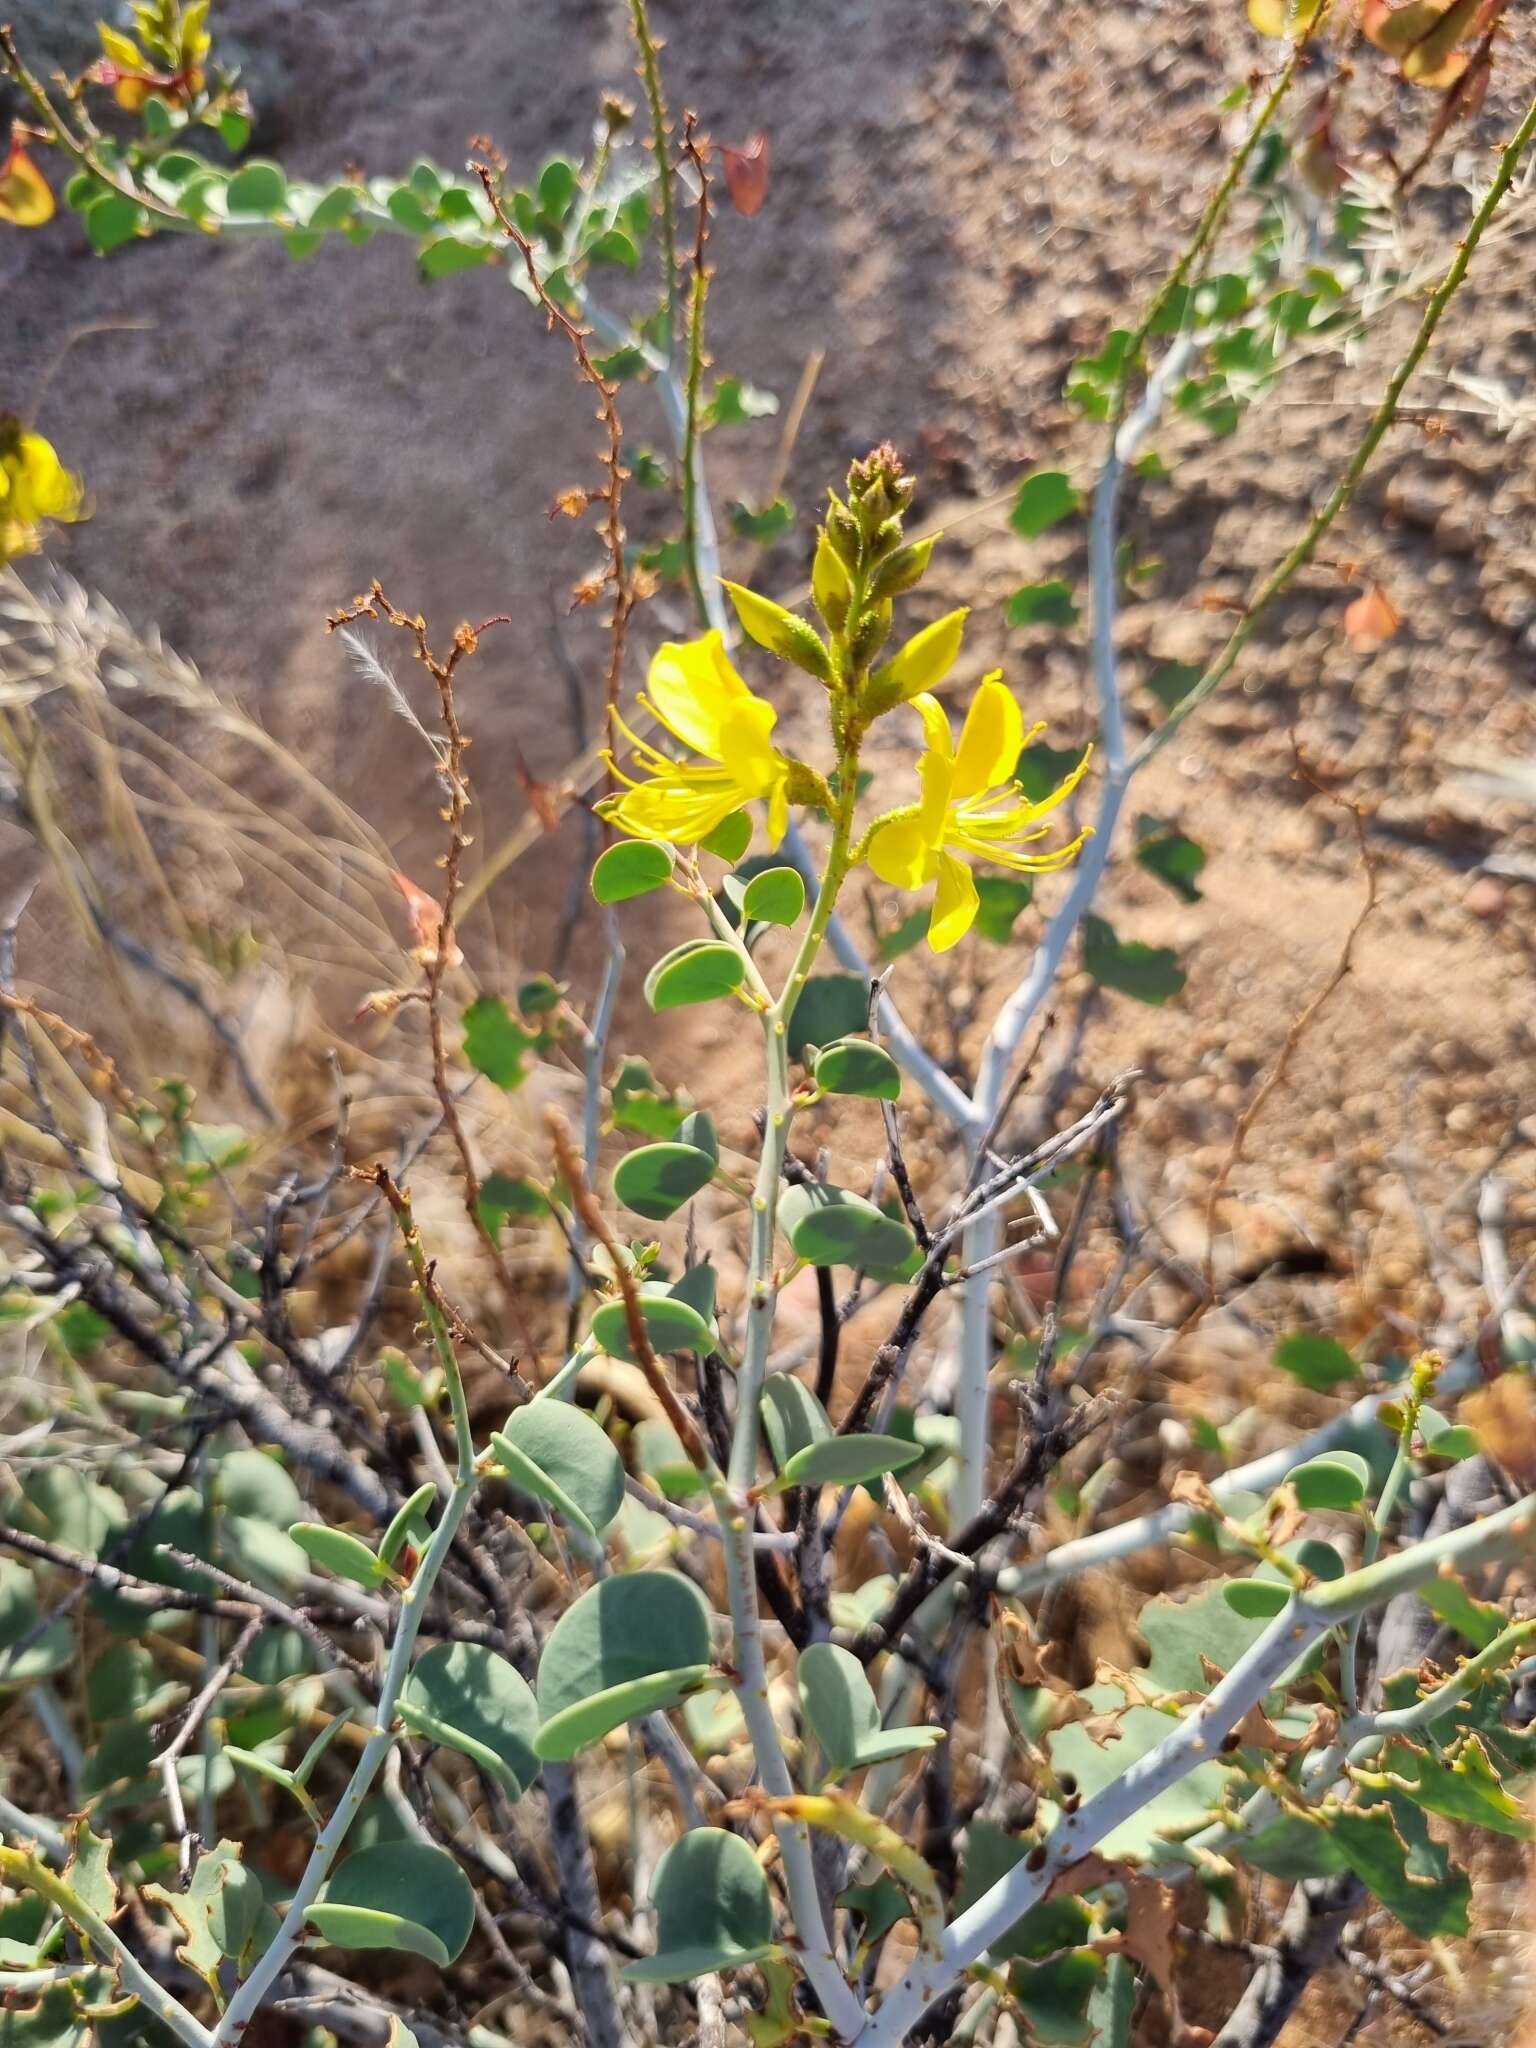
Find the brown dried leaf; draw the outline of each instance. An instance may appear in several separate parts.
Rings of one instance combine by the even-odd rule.
[[[414,941],[410,956],[424,969],[430,969],[436,959],[442,920],[442,909],[437,899],[402,873],[392,871],[390,879],[404,899]],[[451,939],[445,964],[451,968],[460,965],[464,957],[455,939]]]
[[[740,149],[722,144],[716,145],[721,161],[728,196],[734,209],[746,217],[756,216],[766,200],[769,184],[769,141],[763,133],[754,134]]]
[[[1380,584],[1373,583],[1345,609],[1343,620],[1344,631],[1353,646],[1362,649],[1373,648],[1393,636],[1402,622],[1402,617]]]

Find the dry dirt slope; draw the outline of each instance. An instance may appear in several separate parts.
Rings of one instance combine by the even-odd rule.
[[[297,267],[268,245],[166,241],[98,263],[69,224],[0,244],[0,388],[25,394],[70,330],[97,321],[52,379],[44,422],[92,481],[97,515],[60,544],[64,560],[235,688],[384,828],[409,869],[431,858],[430,794],[401,732],[347,686],[322,615],[373,573],[442,621],[505,607],[517,622],[479,669],[470,705],[488,840],[515,821],[514,750],[554,774],[573,748],[552,622],[586,553],[542,508],[590,469],[591,421],[562,354],[494,274],[417,287],[404,248],[384,245]],[[728,10],[661,0],[672,94],[727,139],[761,127],[773,137],[773,193],[761,217],[718,224],[713,344],[722,365],[787,395],[812,348],[827,352],[788,480],[803,511],[850,454],[885,433],[905,441],[957,531],[939,591],[976,602],[975,665],[1001,659],[1068,737],[1088,726],[1080,651],[1061,637],[1007,632],[1000,607],[1011,588],[1071,545],[1026,559],[997,516],[960,523],[990,492],[1042,457],[1084,468],[1094,451],[1058,400],[1065,364],[1141,296],[1188,226],[1221,152],[1220,92],[1256,55],[1238,5],[966,4]],[[1325,567],[1280,608],[1244,675],[1158,767],[1145,806],[1175,818],[1210,848],[1203,904],[1184,907],[1138,873],[1116,882],[1114,910],[1125,933],[1185,948],[1191,981],[1179,1007],[1161,1014],[1112,998],[1088,1052],[1093,1074],[1137,1060],[1156,1084],[1143,1129],[1160,1175],[1169,1139],[1186,1137],[1166,1192],[1207,1168],[1250,1081],[1334,958],[1360,892],[1351,838],[1292,776],[1292,730],[1319,768],[1377,807],[1384,907],[1365,940],[1354,992],[1313,1042],[1291,1098],[1263,1136],[1261,1181],[1366,1241],[1404,1196],[1389,1167],[1406,1143],[1452,1175],[1475,1166],[1531,1101],[1529,884],[1480,884],[1477,805],[1458,823],[1440,793],[1453,761],[1530,750],[1536,575],[1529,447],[1468,418],[1456,442],[1396,434],[1339,547],[1386,579],[1408,623],[1383,652],[1357,655],[1338,634],[1340,583]],[[267,96],[260,145],[304,170],[396,163],[420,148],[451,164],[483,130],[522,165],[582,139],[598,89],[627,81],[621,9],[595,4],[298,7],[227,0],[220,11]],[[1192,606],[1196,593],[1233,594],[1285,541],[1380,377],[1328,359],[1218,451],[1195,452],[1132,512],[1138,541],[1168,566],[1124,629],[1131,655],[1192,656],[1214,644],[1221,618]],[[1529,241],[1516,241],[1478,275],[1437,362],[1519,385],[1531,368]],[[532,958],[549,950],[558,858],[538,854],[497,892],[496,918]],[[712,445],[718,496],[756,497],[772,469],[772,429],[722,431]],[[1518,47],[1463,159],[1472,167],[1532,75],[1530,48]],[[788,590],[802,573],[804,526],[761,565],[768,586]],[[592,628],[561,627],[577,670],[594,677]],[[635,439],[660,437],[651,399],[629,397]],[[1452,178],[1419,202],[1449,219],[1465,199]]]

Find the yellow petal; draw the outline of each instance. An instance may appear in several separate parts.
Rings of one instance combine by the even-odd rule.
[[[788,824],[788,798],[786,782],[781,778],[770,790],[768,798],[767,837],[770,850],[776,850],[784,837]]]
[[[729,661],[719,632],[712,632],[687,643],[666,643],[658,648],[648,671],[646,697],[659,719],[674,736],[707,757],[721,759],[721,727],[727,712],[751,698],[751,693]]]
[[[919,828],[929,847],[936,850],[942,843],[947,829],[955,769],[955,763],[949,755],[929,750],[922,755],[919,762],[919,772],[922,785],[922,798],[918,813]]]
[[[867,858],[870,866],[879,878],[890,885],[909,889],[919,887],[926,879],[932,848],[923,834],[915,812],[891,820],[877,829],[871,842]]]
[[[717,745],[713,752],[742,791],[749,796],[763,796],[785,773],[785,763],[769,739],[778,717],[775,707],[743,690],[742,699],[732,704],[721,719]]]
[[[936,893],[928,934],[929,947],[937,953],[950,949],[968,932],[979,908],[979,894],[970,871],[964,862],[949,853],[941,853],[938,860]]]
[[[40,226],[52,218],[55,208],[54,196],[46,178],[18,143],[13,143],[0,169],[0,219],[22,227]]]
[[[17,446],[25,486],[16,496],[31,498],[31,517],[70,521],[78,517],[83,499],[83,488],[79,480],[65,469],[52,445],[41,435],[24,431],[19,436]]]
[[[918,711],[924,727],[925,743],[929,750],[948,756],[953,754],[953,743],[948,717],[938,699],[929,693],[921,692],[910,700],[914,708]]]
[[[609,812],[613,822],[633,836],[686,845],[700,842],[740,806],[740,791],[727,775],[705,771],[690,779],[644,782],[626,791]]]
[[[1018,702],[996,671],[980,684],[966,717],[956,755],[953,794],[959,801],[1007,783],[1013,777],[1023,745],[1024,723]]]

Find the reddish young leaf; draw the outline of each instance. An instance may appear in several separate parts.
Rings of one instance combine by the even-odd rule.
[[[739,149],[723,144],[716,145],[721,159],[728,197],[734,209],[746,217],[755,216],[765,202],[769,184],[769,144],[766,136],[760,133],[753,136]]]

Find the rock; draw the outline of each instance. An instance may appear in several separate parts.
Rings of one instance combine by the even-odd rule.
[[[1508,888],[1504,882],[1492,875],[1479,875],[1470,883],[1464,899],[1465,908],[1472,916],[1491,921],[1502,917],[1508,902]]]

